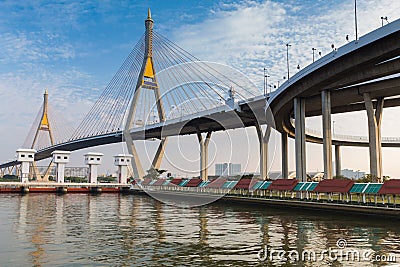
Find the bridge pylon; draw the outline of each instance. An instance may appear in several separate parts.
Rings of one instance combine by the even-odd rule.
[[[123,133],[129,154],[133,155],[132,162],[133,173],[135,177],[140,179],[144,177],[144,172],[134,144],[130,134],[130,130],[133,125],[134,119],[136,112],[139,97],[142,90],[153,90],[158,114],[160,122],[164,122],[166,118],[163,104],[154,66],[153,57],[153,26],[154,22],[151,16],[150,8],[148,10],[148,15],[145,21],[145,51],[142,66],[139,74],[134,93],[129,109]],[[152,167],[158,169],[160,166],[161,162],[167,142],[167,138],[162,138],[155,156],[152,163]]]
[[[34,147],[38,139],[39,134],[42,130],[43,131],[48,133],[51,145],[54,145],[54,141],[52,131],[52,129],[50,125],[48,113],[48,90],[46,89],[44,94],[43,97],[43,108],[40,121],[35,133],[35,136],[32,143],[31,148],[35,148]]]
[[[43,97],[43,106],[42,113],[40,117],[39,123],[37,126],[33,140],[30,148],[33,149],[37,143],[39,135],[42,132],[48,133],[49,140],[51,145],[54,145],[54,141],[52,129],[49,118],[48,107],[48,91],[46,88]],[[34,172],[30,174],[31,177],[35,177],[39,181],[48,181],[48,176],[49,178],[50,171],[53,165],[53,162],[51,162],[45,174],[42,176],[39,172],[36,162],[34,162],[36,161],[32,162],[32,169],[30,169]]]

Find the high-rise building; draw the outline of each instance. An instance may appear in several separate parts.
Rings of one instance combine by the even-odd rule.
[[[355,171],[350,169],[342,169],[341,171],[343,176],[352,179],[356,179],[356,180],[361,178],[365,176],[366,173],[359,170]]]
[[[225,163],[218,163],[216,164],[215,165],[215,175],[220,176],[231,176],[240,175],[241,173],[241,164]]]
[[[228,164],[227,163],[224,163],[220,164],[215,164],[215,175],[220,176],[228,176],[229,174]]]
[[[240,175],[241,173],[241,164],[237,164],[229,163],[229,176],[231,176]]]

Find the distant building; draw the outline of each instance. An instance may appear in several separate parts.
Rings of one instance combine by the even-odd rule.
[[[341,169],[341,174],[345,177],[352,179],[359,179],[365,176],[366,173],[365,172],[350,170],[352,169],[343,169],[342,171]]]
[[[274,180],[279,179],[283,179],[282,174],[282,172],[280,171],[270,171],[268,174],[268,179]],[[284,179],[295,179],[296,177],[296,172],[294,171],[289,171],[289,176]]]
[[[228,175],[230,176],[241,175],[241,164],[237,164],[229,163],[229,171]]]
[[[217,163],[216,165],[215,163],[215,175],[218,176],[228,176],[228,165],[227,163],[223,163],[221,164]]]
[[[241,175],[241,164],[225,163],[219,163],[215,164],[215,175],[218,176],[230,176]]]

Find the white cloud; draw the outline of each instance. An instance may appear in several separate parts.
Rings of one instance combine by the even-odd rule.
[[[264,66],[268,68],[271,83],[275,83],[286,75],[286,42],[291,44],[289,55],[291,74],[295,73],[298,63],[302,68],[312,62],[312,46],[325,54],[331,51],[331,43],[338,47],[346,43],[345,35],[354,36],[354,1],[346,0],[322,4],[315,1],[315,6],[300,2],[290,3],[267,1],[263,2],[251,1],[244,1],[239,3],[220,5],[220,9],[212,11],[207,19],[193,25],[183,25],[176,30],[173,37],[179,45],[201,59],[227,63],[243,71],[261,85]],[[359,36],[379,27],[381,23],[380,16],[387,16],[392,21],[399,18],[400,1],[394,0],[377,1],[373,0],[360,1],[358,8],[358,16]]]
[[[29,62],[42,62],[44,61],[49,62],[59,60],[65,60],[75,58],[75,52],[72,46],[63,41],[60,36],[52,34],[45,34],[38,32],[24,33],[26,32],[18,32],[4,32],[0,38],[0,44],[2,48],[0,51],[0,60],[3,64]]]

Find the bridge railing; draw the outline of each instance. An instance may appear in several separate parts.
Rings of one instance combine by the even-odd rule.
[[[338,141],[359,142],[367,143],[370,141],[369,140],[368,136],[349,135],[337,134],[333,134],[331,139]],[[323,138],[322,132],[318,130],[307,127],[306,126],[305,131],[306,135],[313,136],[311,137]],[[382,137],[381,140],[384,143],[400,143],[400,137]],[[294,127],[295,124],[294,119],[291,119],[291,123]]]
[[[368,136],[349,135],[337,134],[333,134],[332,137],[334,140],[343,141],[351,141],[356,142],[354,141],[363,142],[368,142],[369,140]],[[306,134],[312,136],[322,138],[322,134],[321,131],[309,128],[305,129]],[[400,137],[382,137],[382,142],[387,143],[400,143]]]

